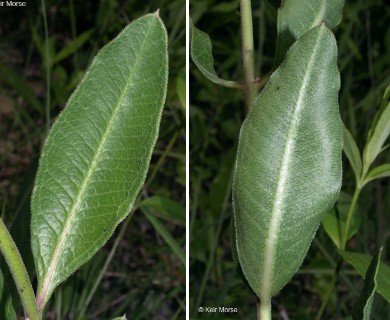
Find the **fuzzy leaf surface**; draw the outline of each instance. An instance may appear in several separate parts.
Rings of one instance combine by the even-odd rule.
[[[66,107],[53,126],[43,148],[32,198],[32,248],[38,280],[37,304],[43,308],[54,289],[90,258],[109,239],[116,227],[129,213],[146,177],[152,153],[158,134],[160,120],[166,93],[168,68],[167,51],[167,36],[165,28],[157,13],[147,15],[132,22],[111,42],[102,49],[94,59],[84,78],[70,98]]]
[[[291,47],[284,61],[271,77],[269,81],[254,103],[241,129],[233,187],[234,220],[236,228],[237,253],[242,270],[253,290],[261,300],[267,300],[281,289],[297,271],[305,256],[316,231],[324,215],[332,207],[338,196],[341,185],[342,128],[338,107],[338,94],[340,82],[336,61],[337,55],[336,42],[332,33],[326,26],[322,25],[308,31]]]
[[[277,26],[278,30],[278,34],[275,61],[275,66],[278,66],[284,58],[287,51],[296,40],[307,31],[314,27],[319,25],[324,22],[331,30],[341,21],[343,5],[345,0],[283,0],[281,6],[278,10]]]

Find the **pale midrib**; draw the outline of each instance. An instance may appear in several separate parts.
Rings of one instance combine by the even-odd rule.
[[[270,298],[270,293],[271,283],[273,279],[272,271],[274,267],[275,246],[278,239],[278,231],[280,222],[282,215],[283,203],[288,172],[290,162],[290,158],[294,143],[294,137],[298,122],[298,115],[302,108],[302,102],[308,83],[309,78],[319,42],[320,42],[321,31],[320,31],[310,59],[298,97],[295,108],[289,128],[286,143],[283,154],[282,163],[279,173],[273,209],[272,209],[270,225],[265,243],[266,244],[263,274],[261,286],[261,301],[268,301]]]
[[[63,248],[73,224],[75,215],[83,197],[86,189],[99,161],[103,148],[109,135],[117,114],[121,106],[126,93],[128,89],[131,85],[134,74],[134,70],[136,69],[143,52],[152,24],[150,23],[140,50],[137,56],[131,73],[118,100],[118,102],[110,119],[98,147],[87,173],[86,177],[83,182],[75,200],[71,208],[66,222],[60,237],[60,241],[58,242],[53,255],[37,300],[38,305],[43,309],[43,304],[47,298],[46,296],[55,271]]]
[[[314,27],[320,25],[318,24],[322,23],[326,13],[327,4],[327,0],[322,0],[321,5],[320,11],[318,13],[315,17],[315,18],[312,24],[307,30],[309,30]]]

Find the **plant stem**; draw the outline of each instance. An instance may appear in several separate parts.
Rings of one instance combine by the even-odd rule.
[[[22,259],[18,250],[2,219],[0,219],[0,249],[8,265],[14,279],[18,292],[20,296],[25,315],[25,320],[40,320],[41,318],[40,312],[38,310],[35,297],[29,277]]]
[[[259,302],[258,307],[258,309],[257,320],[271,320],[271,301],[269,300],[267,301]]]
[[[256,96],[257,89],[254,85],[255,80],[254,67],[254,53],[253,30],[252,15],[251,4],[250,0],[240,0],[241,22],[242,44],[243,65],[245,82],[246,108],[248,112]]]
[[[348,237],[350,226],[357,202],[358,198],[360,194],[361,188],[357,185],[354,192],[353,198],[351,204],[349,208],[347,219],[343,235],[342,236],[342,240],[340,248],[341,251],[345,250],[348,239]]]

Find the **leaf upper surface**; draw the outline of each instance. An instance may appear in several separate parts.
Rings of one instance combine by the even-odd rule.
[[[324,215],[336,201],[341,185],[342,128],[338,107],[338,92],[340,84],[336,61],[337,51],[334,36],[325,25],[308,30],[291,48],[282,64],[274,73],[252,107],[241,129],[233,187],[234,218],[236,229],[237,252],[242,270],[255,293],[263,300],[275,295],[288,281],[301,265],[315,233]]]
[[[340,22],[342,15],[342,11],[344,4],[344,0],[283,0],[281,6],[278,10],[278,19],[277,23],[278,33],[277,46],[275,60],[275,66],[278,66],[283,59],[288,49],[299,37],[312,28],[319,25],[324,22],[326,26],[332,29]]]
[[[144,182],[151,156],[158,134],[159,124],[166,93],[168,65],[167,54],[167,36],[165,28],[157,14],[150,14],[132,22],[111,42],[102,49],[94,59],[84,78],[69,100],[66,107],[53,126],[43,148],[32,198],[32,247],[38,279],[37,305],[44,306],[56,286],[64,280],[91,257],[109,238],[116,227],[128,214]]]

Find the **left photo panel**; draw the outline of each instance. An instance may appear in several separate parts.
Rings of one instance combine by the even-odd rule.
[[[186,309],[186,5],[185,0],[165,0],[149,2],[134,0],[66,1],[42,0],[33,2],[0,1],[0,314],[0,319],[56,320],[185,319]]]

